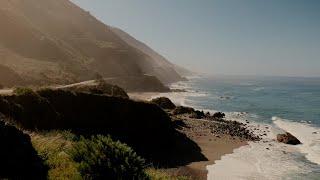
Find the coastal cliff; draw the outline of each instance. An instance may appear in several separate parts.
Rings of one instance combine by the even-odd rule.
[[[0,84],[10,87],[16,85],[21,85],[21,81],[27,84],[41,85],[56,84],[68,84],[93,79],[98,74],[103,77],[108,78],[116,78],[120,83],[123,77],[132,76],[137,78],[145,79],[145,73],[155,78],[150,82],[146,81],[146,86],[153,83],[159,79],[164,84],[181,80],[181,76],[172,69],[169,62],[163,60],[164,64],[159,64],[158,60],[130,44],[117,34],[114,29],[104,24],[91,15],[88,11],[83,10],[68,0],[31,0],[27,1],[21,0],[5,0],[0,2],[0,66],[4,68],[9,69],[12,75],[2,76],[0,80]],[[140,90],[144,88],[141,84]],[[154,64],[158,64],[156,68]],[[15,78],[11,78],[14,74]]]

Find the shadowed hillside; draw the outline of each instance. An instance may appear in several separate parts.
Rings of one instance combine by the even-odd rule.
[[[67,0],[3,0],[0,4],[0,65],[4,65],[9,68],[22,77],[26,82],[37,84],[64,84],[93,79],[94,75],[98,73],[105,77],[116,77],[129,76],[140,77],[145,74],[155,75],[164,82],[180,80],[178,73],[172,73],[164,80],[160,73],[153,68],[154,61],[147,55],[141,51],[131,46],[115,34],[110,27],[102,23],[88,13]],[[164,66],[164,70],[172,71]]]
[[[176,131],[170,117],[160,107],[155,104],[143,102],[138,102],[124,98],[99,95],[58,90],[52,90],[48,89],[35,92],[29,89],[20,89],[12,96],[6,96],[0,97],[0,112],[11,118],[13,122],[25,129],[32,130],[71,130],[75,133],[81,135],[110,134],[113,138],[129,145],[140,155],[156,166],[172,166],[183,165],[193,161],[206,160],[198,146],[184,135]]]

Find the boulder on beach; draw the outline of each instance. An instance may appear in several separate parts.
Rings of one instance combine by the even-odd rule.
[[[284,134],[279,134],[277,135],[277,139],[278,141],[286,144],[295,145],[301,144],[301,142],[295,137],[291,134],[287,132]]]
[[[225,116],[225,114],[221,112],[216,112],[215,114],[214,112],[213,118],[218,119],[223,119]]]
[[[202,111],[197,110],[195,111],[192,113],[191,112],[190,118],[201,119],[206,117],[206,114]]]
[[[176,107],[174,103],[168,98],[164,97],[158,97],[160,98],[152,99],[151,102],[155,104],[156,104],[162,108],[165,109],[175,109]]]
[[[195,112],[195,110],[193,108],[181,106],[179,106],[175,108],[173,112],[174,115],[186,114],[190,114]]]

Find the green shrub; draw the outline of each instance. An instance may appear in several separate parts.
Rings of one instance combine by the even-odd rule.
[[[19,96],[24,95],[35,95],[36,93],[30,88],[20,87],[18,87],[14,89],[13,93]]]
[[[75,180],[79,179],[79,180],[83,179],[78,169],[78,164],[72,158],[68,152],[73,148],[73,139],[74,135],[69,132],[65,131],[52,131],[52,132],[41,134],[32,134],[32,143],[35,148],[40,156],[48,167],[49,168],[48,173],[48,180],[63,179],[71,179]]]
[[[151,168],[150,168],[146,170],[147,173],[152,180],[189,180],[193,179],[191,177],[175,175],[171,175],[167,173],[163,170]]]
[[[74,147],[71,151],[71,154],[74,160],[80,164],[79,167],[81,173],[85,179],[137,179],[141,180],[145,179],[149,179],[144,170],[145,163],[143,159],[138,156],[131,148],[126,145],[119,142],[114,141],[109,137],[99,135],[97,136],[92,136],[91,139],[86,139],[82,137],[80,139],[77,143],[75,143]]]

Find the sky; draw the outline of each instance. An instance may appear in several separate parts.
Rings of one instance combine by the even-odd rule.
[[[106,24],[120,28],[151,47],[172,62],[198,72],[209,74],[240,75],[296,76],[320,76],[320,0],[315,0],[71,0],[88,11],[93,15]]]

